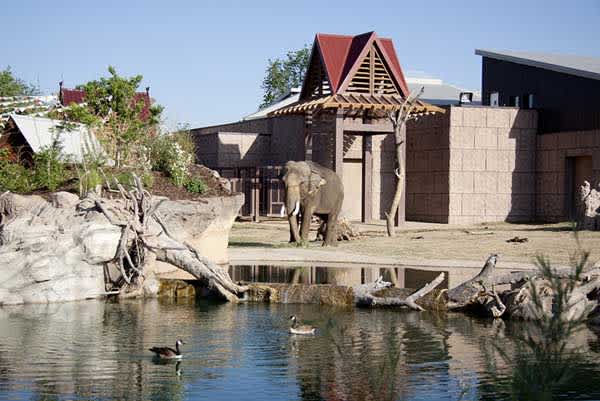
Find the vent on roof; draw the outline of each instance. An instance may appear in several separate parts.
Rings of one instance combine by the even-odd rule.
[[[399,95],[399,92],[395,85],[390,73],[381,56],[376,46],[372,46],[353,77],[348,87],[347,92],[375,94],[394,94]]]

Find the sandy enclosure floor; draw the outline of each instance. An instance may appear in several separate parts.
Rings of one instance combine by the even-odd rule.
[[[471,226],[456,226],[440,224],[408,222],[405,226],[397,228],[397,238],[386,237],[383,221],[371,224],[356,224],[363,237],[357,240],[341,242],[338,248],[328,248],[340,253],[382,257],[423,259],[484,261],[492,253],[499,253],[502,261],[511,262],[534,263],[537,255],[545,255],[555,264],[568,265],[572,256],[579,248],[589,251],[591,255],[590,260],[594,262],[600,261],[600,232],[583,231],[576,234],[569,223],[541,225],[499,223],[480,224]],[[287,221],[266,220],[259,223],[245,222],[235,222],[230,237],[230,247],[269,248],[288,248],[289,232]],[[322,243],[313,241],[316,235],[316,223],[311,230],[309,249],[320,250]],[[526,242],[506,242],[516,237],[527,238]]]

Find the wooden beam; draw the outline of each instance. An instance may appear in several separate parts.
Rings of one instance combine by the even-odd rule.
[[[394,131],[393,127],[391,123],[385,123],[369,124],[361,123],[353,121],[345,121],[343,127],[345,131],[361,132],[376,133],[393,133]]]

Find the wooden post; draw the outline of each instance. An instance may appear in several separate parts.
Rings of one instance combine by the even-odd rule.
[[[253,202],[253,222],[259,222],[260,210],[260,168],[256,166],[253,181],[253,188],[252,186],[253,194],[252,198]]]
[[[372,135],[363,135],[363,177],[362,212],[362,223],[370,223],[372,220],[372,199],[373,201],[372,192],[373,169],[372,154]]]
[[[305,142],[304,140],[305,148],[305,160],[309,161],[313,161],[312,148],[312,130],[313,118],[312,111],[310,110],[305,113]]]
[[[344,150],[343,146],[344,138],[344,113],[342,108],[337,110],[335,121],[335,128],[333,142],[333,169],[338,175],[343,180],[343,158]]]

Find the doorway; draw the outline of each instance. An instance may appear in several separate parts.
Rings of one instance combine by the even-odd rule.
[[[362,207],[363,177],[362,159],[343,159],[343,174],[344,196],[344,200],[342,208],[342,215],[350,220],[356,221],[360,221],[362,217]]]
[[[592,156],[578,156],[576,157],[568,157],[567,160],[567,209],[569,218],[574,219],[577,214],[577,210],[579,206],[580,188],[585,181],[592,183]]]

